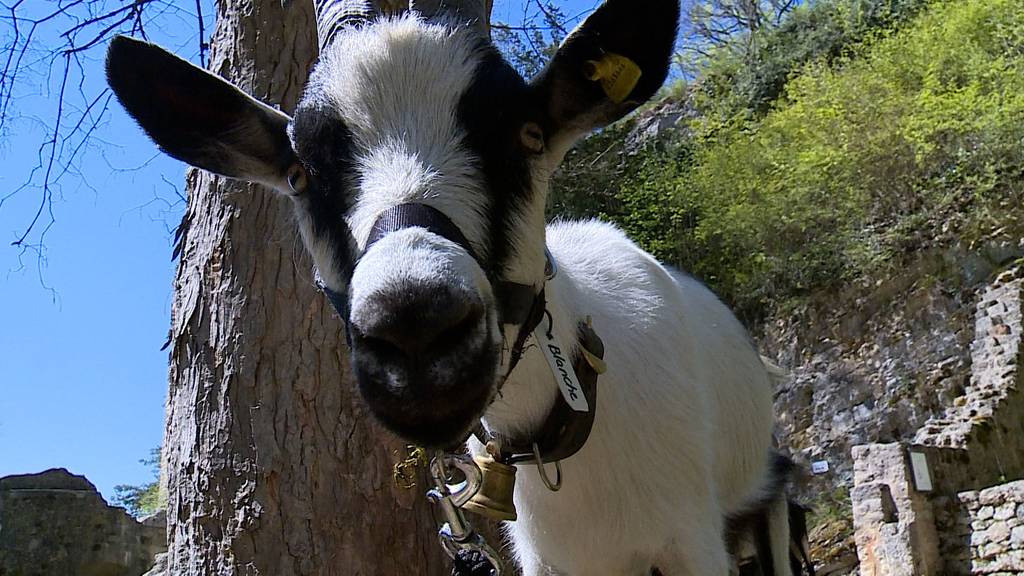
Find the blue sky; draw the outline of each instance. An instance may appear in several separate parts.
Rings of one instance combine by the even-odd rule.
[[[175,195],[183,192],[184,165],[159,154],[115,102],[78,164],[82,175],[63,178],[52,207],[55,220],[45,236],[44,258],[9,245],[20,236],[39,204],[40,190],[28,187],[0,205],[0,476],[63,467],[88,477],[109,500],[116,484],[139,484],[152,480],[152,472],[138,461],[162,441],[168,355],[160,349],[167,336],[175,263],[171,261],[171,236],[184,208]],[[25,77],[11,107],[18,118],[0,136],[0,199],[22,184],[39,160],[39,146],[56,116],[57,76],[47,79],[42,72]],[[196,60],[195,22],[186,11],[162,15],[150,38]],[[84,59],[82,91],[91,95],[103,88],[102,47],[88,53]],[[497,0],[493,15],[495,20],[517,24],[523,19],[522,0]],[[577,15],[594,6],[595,0],[573,0],[561,3],[566,14]],[[41,48],[57,45],[57,34],[43,29],[36,41]],[[11,41],[11,28],[0,20],[0,47]],[[207,26],[212,20],[207,0]]]
[[[24,230],[39,204],[41,191],[30,187],[7,199],[0,209],[0,476],[62,467],[87,476],[109,500],[117,483],[141,484],[152,479],[151,470],[137,462],[162,440],[168,354],[160,350],[168,331],[173,274],[170,233],[185,208],[176,197],[183,189],[184,166],[159,154],[114,101],[78,165],[82,174],[63,177],[52,206],[55,221],[44,236],[44,258],[10,245]],[[44,66],[23,77],[11,108],[15,117],[0,138],[0,198],[22,184],[40,161],[39,148],[55,118],[59,74],[46,81]],[[194,57],[198,47],[193,17],[183,13],[163,15],[155,39]],[[100,46],[83,57],[82,92],[90,96],[105,88],[102,63],[105,46]],[[55,30],[42,28],[35,45],[42,51],[60,43]],[[77,94],[77,78],[72,78],[69,102],[76,107],[86,101]],[[11,30],[0,21],[0,47],[11,41]]]

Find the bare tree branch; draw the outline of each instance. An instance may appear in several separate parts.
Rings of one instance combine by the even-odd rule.
[[[550,0],[525,0],[522,5],[522,15],[519,23],[513,25],[506,23],[492,23],[491,27],[495,41],[513,65],[526,77],[531,77],[540,71],[553,54],[555,50],[571,29],[600,4],[602,0],[593,0],[591,7],[577,14],[566,16],[559,7],[557,2]]]
[[[32,2],[25,0],[0,0],[0,139],[30,125],[36,135],[37,161],[24,168],[24,179],[10,189],[0,191],[0,210],[15,210],[12,197],[31,194],[35,201],[28,210],[19,201],[17,210],[25,209],[24,226],[15,232],[9,242],[24,252],[42,254],[45,236],[55,220],[53,203],[71,183],[88,186],[82,179],[81,159],[96,145],[103,145],[102,128],[110,110],[112,94],[104,87],[85,81],[85,67],[115,34],[126,33],[146,38],[151,24],[169,16],[195,22],[198,35],[198,59],[205,66],[208,60],[207,25],[203,9],[210,0],[59,0],[52,2]],[[568,17],[554,0],[515,0],[524,12],[521,22],[493,25],[512,61],[529,76],[540,70],[570,29],[602,1],[592,0],[590,9]],[[27,114],[22,106],[31,99],[45,98],[50,111],[39,118]],[[395,6],[407,4],[407,0],[386,0]],[[18,146],[24,146],[27,138],[23,135]]]
[[[686,76],[694,76],[715,49],[738,50],[745,59],[753,52],[761,30],[778,27],[787,14],[799,5],[798,0],[692,0],[684,16],[684,37],[677,52],[677,64]]]
[[[64,0],[46,3],[17,0],[10,3],[0,0],[0,137],[7,136],[27,120],[44,125],[43,135],[38,143],[38,164],[28,168],[21,184],[8,191],[0,190],[0,210],[11,207],[10,200],[18,194],[38,193],[38,202],[25,218],[27,223],[13,238],[11,245],[42,258],[45,236],[55,221],[53,200],[60,197],[62,181],[71,176],[81,181],[80,160],[92,142],[100,142],[95,136],[107,117],[112,96],[108,88],[87,88],[82,57],[102,49],[114,35],[123,33],[146,37],[146,28],[153,20],[171,14],[179,14],[197,22],[200,60],[205,66],[207,45],[202,0],[195,0],[195,15],[172,0]],[[34,120],[17,109],[18,102],[37,89],[44,95],[55,92],[50,120]]]

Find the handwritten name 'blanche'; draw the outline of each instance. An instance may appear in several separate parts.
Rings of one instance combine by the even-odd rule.
[[[573,401],[579,398],[578,394],[579,390],[574,379],[565,368],[566,362],[559,347],[553,344],[549,344],[548,346],[555,361],[563,382]]]

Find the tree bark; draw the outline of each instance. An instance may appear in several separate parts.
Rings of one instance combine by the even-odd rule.
[[[309,262],[291,219],[290,201],[258,186],[246,185],[194,170],[187,175],[189,198],[173,302],[168,406],[163,456],[168,505],[169,575],[346,575],[443,574],[449,565],[435,539],[436,528],[424,496],[424,485],[407,492],[393,486],[391,467],[401,443],[377,427],[357,394],[348,367],[342,324],[315,288]],[[297,1],[284,10],[278,0],[218,0],[210,68],[262,100],[293,109],[316,53],[316,36],[310,3]]]

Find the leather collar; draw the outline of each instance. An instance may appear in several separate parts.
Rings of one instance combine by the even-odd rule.
[[[597,377],[605,371],[603,342],[588,323],[580,323],[578,331],[578,349],[573,364],[579,382],[590,409],[584,413],[573,410],[560,393],[538,431],[528,438],[507,437],[486,431],[481,423],[473,433],[481,443],[486,444],[491,441],[496,441],[500,453],[495,459],[509,465],[536,461],[538,456],[542,463],[551,463],[569,458],[581,450],[591,433],[597,410]]]

